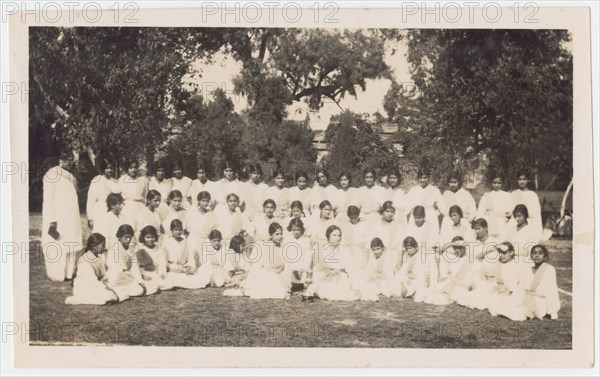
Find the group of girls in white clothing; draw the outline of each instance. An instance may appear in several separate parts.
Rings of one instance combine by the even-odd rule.
[[[224,295],[257,298],[285,299],[297,291],[306,302],[318,298],[332,300],[377,300],[382,296],[397,296],[437,305],[457,304],[489,311],[516,320],[549,316],[556,319],[560,306],[555,270],[548,262],[548,251],[538,243],[541,238],[541,211],[537,194],[527,189],[528,177],[525,172],[519,172],[519,189],[510,194],[502,190],[502,177],[492,176],[492,191],[484,194],[478,206],[470,193],[462,187],[460,174],[451,173],[448,178],[448,190],[443,194],[429,182],[429,172],[420,170],[417,184],[406,193],[400,188],[401,176],[397,169],[387,172],[385,185],[378,184],[376,172],[370,168],[363,172],[364,186],[353,187],[351,173],[345,172],[339,176],[339,187],[332,185],[324,171],[317,172],[315,186],[309,187],[307,173],[296,172],[294,186],[288,189],[284,171],[274,171],[272,186],[263,182],[260,164],[248,166],[248,182],[237,180],[232,165],[224,164],[222,180],[208,181],[205,167],[198,168],[195,181],[183,176],[181,166],[176,165],[171,179],[166,178],[164,167],[158,166],[150,179],[137,175],[137,163],[128,164],[126,174],[116,182],[109,178],[114,167],[107,162],[100,162],[102,175],[92,181],[88,201],[88,220],[93,232],[78,263],[72,296],[66,302],[73,304],[103,304],[174,288],[196,289],[225,286]]]

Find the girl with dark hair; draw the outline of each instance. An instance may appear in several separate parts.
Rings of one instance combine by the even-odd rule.
[[[313,276],[313,282],[307,289],[306,296],[310,297],[313,295],[323,299],[345,301],[359,300],[360,296],[353,285],[352,277],[359,273],[356,269],[356,263],[353,256],[348,249],[342,246],[342,233],[340,228],[336,225],[332,225],[327,228],[326,232],[327,242],[319,245],[318,254],[314,259]]]
[[[317,242],[322,243],[326,242],[326,230],[332,225],[338,224],[334,218],[333,213],[333,207],[330,201],[324,199],[318,206],[319,211],[314,213],[312,217],[308,222],[308,230],[311,237],[311,242],[315,243]]]
[[[155,226],[148,225],[141,229],[139,237],[139,246],[136,257],[140,267],[140,271],[146,287],[146,295],[160,290],[168,290],[173,288],[172,282],[168,279],[167,270],[168,261],[166,249],[158,245],[159,236]]]
[[[495,171],[489,171],[488,177],[491,184],[492,190],[486,193],[481,197],[477,211],[476,218],[482,218],[486,219],[489,226],[489,231],[490,235],[500,240],[506,240],[507,225],[514,207],[513,201],[511,195],[502,189],[503,179],[500,173]]]
[[[88,221],[88,227],[93,230],[94,227],[94,219],[96,219],[103,215],[106,210],[106,199],[110,193],[117,192],[117,182],[114,177],[115,165],[112,161],[103,158],[101,159],[97,159],[97,167],[100,174],[93,178],[90,184],[88,192],[86,208],[86,213]]]
[[[530,172],[526,169],[522,169],[517,174],[517,182],[518,188],[512,191],[511,194],[513,205],[524,205],[527,209],[529,213],[528,220],[528,224],[531,228],[531,232],[533,237],[538,240],[542,238],[543,227],[540,200],[537,194],[533,191],[528,189],[528,186],[531,179]],[[514,219],[510,222],[514,224]]]
[[[360,254],[361,258],[358,260],[360,273],[355,279],[355,285],[359,291],[361,300],[374,301],[378,301],[380,294],[385,297],[396,296],[401,296],[401,285],[397,276],[397,271],[401,261],[399,250],[392,251],[387,249],[384,242],[378,237],[371,239],[369,249],[365,252]]]
[[[299,201],[302,205],[304,211],[305,210],[307,216],[311,214],[311,203],[312,189],[308,185],[308,175],[303,171],[298,171],[295,175],[294,179],[295,185],[289,189],[289,202]]]
[[[169,193],[167,204],[169,205],[168,210],[163,220],[162,226],[166,233],[168,234],[170,230],[170,225],[172,220],[177,219],[184,223],[184,229],[186,225],[185,222],[187,211],[184,207],[183,204],[185,200],[184,196],[182,192],[178,190],[174,190]]]
[[[197,274],[197,268],[199,264],[196,260],[197,255],[189,251],[187,240],[184,234],[184,228],[182,223],[178,218],[171,221],[169,228],[171,235],[166,235],[162,245],[166,251],[167,255],[167,266],[168,276],[173,286],[190,289],[204,288],[208,283],[208,281],[200,279]]]
[[[350,173],[345,171],[340,174],[338,181],[339,187],[335,197],[333,198],[334,210],[336,218],[342,214],[342,218],[347,211],[347,210],[350,205],[360,206],[358,192],[357,188],[352,186],[352,177]]]
[[[434,225],[437,233],[439,232],[440,226],[439,217],[448,213],[446,204],[439,189],[430,183],[430,174],[428,169],[421,167],[418,173],[418,185],[410,189],[406,197],[407,209],[408,211],[412,212],[416,206],[420,206],[425,209],[427,221]]]
[[[226,202],[229,194],[236,194],[239,200],[243,200],[245,198],[240,197],[242,184],[236,176],[236,172],[238,171],[238,165],[228,161],[223,161],[221,165],[222,177],[220,180],[216,182],[217,186],[217,194],[215,198],[217,206],[225,207],[227,206]],[[245,204],[240,201],[239,205],[243,207]]]
[[[171,179],[171,191],[178,190],[182,194],[183,198],[182,203],[182,207],[187,210],[190,206],[191,202],[190,194],[191,196],[190,187],[191,189],[192,180],[188,177],[183,175],[183,165],[179,162],[175,162],[173,169],[173,176]]]
[[[447,180],[448,189],[444,192],[443,196],[446,206],[450,207],[455,205],[460,207],[463,213],[463,218],[470,222],[475,219],[477,209],[475,201],[472,195],[462,187],[463,181],[462,175],[458,172],[454,171],[448,175]]]
[[[247,170],[249,176],[248,181],[243,183],[241,186],[241,193],[243,202],[245,203],[244,214],[246,221],[253,221],[255,217],[262,213],[264,200],[268,185],[262,181],[262,168],[260,164],[257,163],[248,165]]]
[[[319,169],[316,174],[316,178],[312,190],[311,202],[309,211],[313,216],[319,213],[319,207],[321,203],[325,200],[330,202],[335,199],[338,191],[334,185],[330,184],[329,179],[327,172],[323,169]]]
[[[189,195],[191,198],[192,208],[197,207],[198,203],[198,194],[203,191],[208,192],[211,196],[212,199],[210,203],[210,207],[214,209],[214,198],[216,197],[217,189],[217,183],[208,179],[208,172],[206,166],[203,164],[199,164],[196,170],[197,178],[192,181],[189,191]]]
[[[310,240],[305,234],[305,227],[301,218],[292,218],[287,227],[287,233],[284,238],[283,249],[283,254],[286,258],[286,270],[292,284],[292,289],[297,286],[299,290],[304,290],[305,286],[309,281],[309,277],[311,273],[313,252],[311,248]]]
[[[387,187],[385,190],[385,200],[388,200],[392,202],[396,211],[396,220],[400,222],[404,227],[406,224],[406,216],[405,212],[406,202],[406,195],[404,191],[400,186],[401,184],[401,174],[398,169],[394,168],[388,172],[386,181]]]
[[[146,202],[146,197],[148,189],[148,179],[144,176],[139,176],[139,165],[137,160],[129,160],[125,162],[126,173],[118,179],[117,192],[120,192],[125,202],[124,214],[127,218],[134,219],[136,215],[144,206]]]
[[[475,238],[470,222],[464,218],[462,208],[456,204],[449,207],[448,215],[443,220],[440,232],[440,238],[441,246],[451,242],[453,238],[459,236],[468,241],[473,241]]]
[[[118,241],[111,247],[109,247],[106,259],[107,273],[107,280],[108,284],[117,294],[119,301],[123,301],[130,297],[141,296],[147,293],[146,286],[142,277],[138,261],[136,257],[138,248],[137,244],[132,243],[134,232],[133,228],[129,224],[124,224],[119,227],[116,233]],[[155,293],[150,290],[149,293]]]
[[[531,263],[530,254],[530,249],[540,241],[540,234],[529,222],[529,212],[527,207],[521,203],[515,206],[512,215],[514,221],[510,221],[507,233],[507,240],[512,243],[516,251],[515,260],[519,262],[524,262]]]
[[[210,207],[211,199],[211,195],[208,191],[203,191],[198,193],[196,199],[196,205],[187,211],[184,224],[189,235],[187,242],[187,244],[189,251],[192,255],[200,255],[203,244],[209,242],[209,235],[212,230],[216,228],[216,216]]]
[[[362,215],[363,219],[368,222],[374,222],[378,221],[382,203],[383,203],[385,192],[384,188],[375,184],[376,179],[377,177],[374,169],[367,168],[363,172],[363,177],[364,185],[358,188],[357,193]]]
[[[407,298],[413,298],[415,302],[423,302],[431,293],[433,289],[437,284],[438,274],[436,259],[434,254],[424,249],[423,245],[419,243],[415,238],[408,236],[403,241],[403,247],[402,264],[398,275],[398,279],[401,284],[403,296]]]
[[[160,192],[161,202],[158,208],[161,218],[165,217],[168,209],[168,205],[167,203],[169,194],[172,190],[172,183],[171,179],[166,179],[166,166],[162,161],[158,161],[154,163],[152,168],[153,172],[153,176],[149,178],[149,182],[148,186],[149,190],[154,190]]]
[[[134,220],[136,233],[138,236],[141,230],[147,226],[151,226],[155,228],[160,233],[157,242],[160,243],[160,235],[165,232],[160,231],[162,228],[162,219],[159,210],[161,203],[161,195],[158,191],[154,190],[149,190],[147,195],[146,202],[146,207],[136,215],[135,222]]]
[[[120,194],[114,193],[110,193],[106,199],[105,213],[98,217],[95,222],[95,232],[103,235],[106,239],[108,248],[112,247],[117,242],[116,233],[119,227],[124,224],[132,224],[134,221],[124,215],[124,209],[125,203],[123,198]]]
[[[103,304],[118,302],[118,297],[116,293],[108,284],[106,274],[106,251],[105,237],[98,233],[93,233],[88,238],[84,253],[78,260],[73,280],[73,295],[66,298],[65,303],[73,305],[105,305]]]
[[[287,187],[285,187],[286,180],[283,170],[278,169],[273,172],[273,186],[269,187],[266,191],[265,196],[266,199],[272,199],[276,204],[276,210],[274,214],[275,217],[281,220],[289,215],[289,191]]]
[[[258,244],[254,244],[250,258],[252,265],[247,278],[242,284],[241,290],[230,290],[227,295],[245,295],[255,299],[271,298],[272,299],[289,299],[290,295],[290,279],[283,273],[286,263],[282,251],[283,233],[283,229],[278,223],[274,222],[269,227],[269,233],[271,237],[271,242]]]
[[[533,262],[531,280],[525,284],[526,294],[524,303],[525,315],[526,318],[536,318],[541,319],[549,317],[552,319],[558,319],[558,313],[561,307],[557,283],[556,270],[553,266],[549,264],[549,253],[546,247],[542,245],[535,245],[531,250],[530,257]]]
[[[394,208],[392,201],[385,201],[382,205],[380,218],[376,221],[371,222],[369,227],[367,239],[371,240],[375,238],[381,239],[386,246],[386,251],[390,253],[399,253],[402,248],[402,242],[405,229],[404,225],[399,221],[397,219],[395,206]]]

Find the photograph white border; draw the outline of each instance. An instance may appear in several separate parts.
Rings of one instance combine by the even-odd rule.
[[[589,162],[593,161],[591,43],[590,8],[539,8],[537,15],[538,23],[516,23],[509,17],[492,24],[476,14],[472,23],[465,12],[460,22],[450,23],[441,16],[439,22],[421,22],[423,9],[418,7],[415,16],[406,16],[406,8],[340,9],[336,16],[340,22],[334,24],[314,23],[313,14],[305,12],[297,23],[291,24],[275,13],[272,22],[249,23],[242,16],[235,27],[270,26],[274,27],[397,28],[535,28],[568,29],[573,36],[574,88],[573,99],[574,149],[574,175],[576,195],[573,195],[573,208],[578,217],[574,223],[573,258],[573,350],[566,350],[388,349],[342,348],[254,348],[232,347],[229,362],[223,359],[227,352],[224,348],[187,347],[145,347],[31,346],[20,341],[20,336],[14,338],[14,362],[16,367],[73,368],[100,367],[169,367],[173,368],[194,367],[376,367],[380,368],[433,366],[438,367],[541,367],[545,368],[590,367],[595,359],[594,336],[596,331],[594,318],[594,268],[597,264],[594,254],[595,219],[590,204],[593,200],[594,169]],[[28,83],[28,26],[115,26],[113,13],[102,11],[102,19],[92,25],[75,11],[72,23],[69,14],[56,15],[58,22],[50,22],[42,16],[38,24],[32,15],[21,23],[21,13],[8,15],[9,39],[9,82]],[[124,26],[176,26],[223,27],[221,13],[211,16],[197,9],[140,9],[136,16],[140,21],[134,25],[120,23]],[[28,134],[22,131],[28,124],[28,104],[13,96],[10,100],[10,151],[9,160],[20,165],[28,161]],[[8,288],[14,295],[13,322],[19,324],[29,322],[29,293],[28,263],[21,263],[19,258],[13,258],[12,271],[12,287],[2,282],[3,302]],[[12,225],[12,242],[19,244],[28,243],[28,182],[18,179],[11,179]],[[2,277],[7,268],[3,262]],[[165,360],[157,355],[170,355]]]

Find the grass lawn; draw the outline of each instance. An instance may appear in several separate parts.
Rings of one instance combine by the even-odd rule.
[[[523,322],[513,322],[505,318],[493,317],[486,311],[473,310],[456,305],[435,306],[398,298],[383,298],[378,302],[336,302],[321,300],[304,304],[297,295],[288,300],[254,300],[242,297],[222,297],[223,289],[177,290],[161,292],[152,296],[131,299],[116,305],[96,307],[67,305],[63,303],[72,290],[69,282],[52,282],[47,279],[39,242],[41,221],[40,214],[31,214],[30,219],[30,243],[35,252],[30,260],[30,344],[107,344],[164,346],[319,347],[468,348],[543,349],[570,349],[572,345],[572,298],[569,294],[560,293],[562,307],[557,320],[535,320]],[[572,241],[553,240],[546,243],[551,252],[551,262],[557,269],[559,288],[567,292],[572,292]]]

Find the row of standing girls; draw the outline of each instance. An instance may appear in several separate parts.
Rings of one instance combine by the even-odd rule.
[[[447,180],[448,186],[443,195],[438,188],[430,183],[428,171],[421,169],[418,174],[418,185],[405,192],[400,188],[401,174],[393,168],[385,174],[385,185],[377,184],[376,172],[368,168],[363,174],[363,186],[353,187],[351,174],[344,172],[338,178],[338,187],[331,184],[326,172],[318,171],[313,187],[309,187],[307,174],[303,172],[296,173],[293,187],[288,188],[283,171],[274,171],[271,187],[263,182],[260,164],[248,165],[248,182],[242,182],[236,178],[233,166],[227,163],[223,167],[223,178],[216,181],[209,181],[205,167],[197,168],[197,179],[193,180],[183,175],[181,166],[175,165],[172,178],[166,178],[164,166],[157,166],[151,178],[139,176],[137,162],[128,163],[126,173],[117,181],[112,178],[114,167],[108,160],[98,162],[101,174],[93,179],[88,192],[87,213],[89,227],[94,230],[96,224],[106,212],[106,198],[110,192],[120,193],[125,200],[124,215],[131,218],[137,217],[144,210],[148,190],[154,190],[161,194],[157,216],[163,221],[171,216],[181,217],[172,213],[196,207],[198,194],[204,190],[211,195],[210,208],[226,207],[227,195],[234,193],[238,198],[238,211],[243,214],[244,221],[252,222],[256,216],[264,214],[263,205],[266,199],[274,200],[276,208],[274,217],[281,220],[290,217],[292,211],[291,204],[297,201],[302,203],[303,216],[313,218],[320,216],[320,205],[324,199],[332,204],[333,218],[344,218],[349,206],[353,205],[361,209],[361,218],[365,221],[375,221],[380,218],[384,202],[391,201],[396,211],[395,217],[403,227],[413,223],[413,210],[418,206],[425,208],[425,216],[435,229],[436,237],[446,242],[459,226],[453,220],[449,209],[454,206],[461,207],[463,223],[470,223],[476,218],[484,218],[488,221],[491,234],[500,240],[510,240],[514,235],[516,226],[521,239],[541,240],[543,235],[540,201],[536,193],[528,189],[529,175],[525,170],[518,173],[518,189],[509,192],[502,190],[503,178],[498,174],[490,174],[491,190],[482,196],[478,206],[470,193],[462,187],[462,177],[457,173],[450,173]],[[528,211],[527,227],[517,226],[516,220],[512,215],[514,208],[520,204],[524,205]]]

